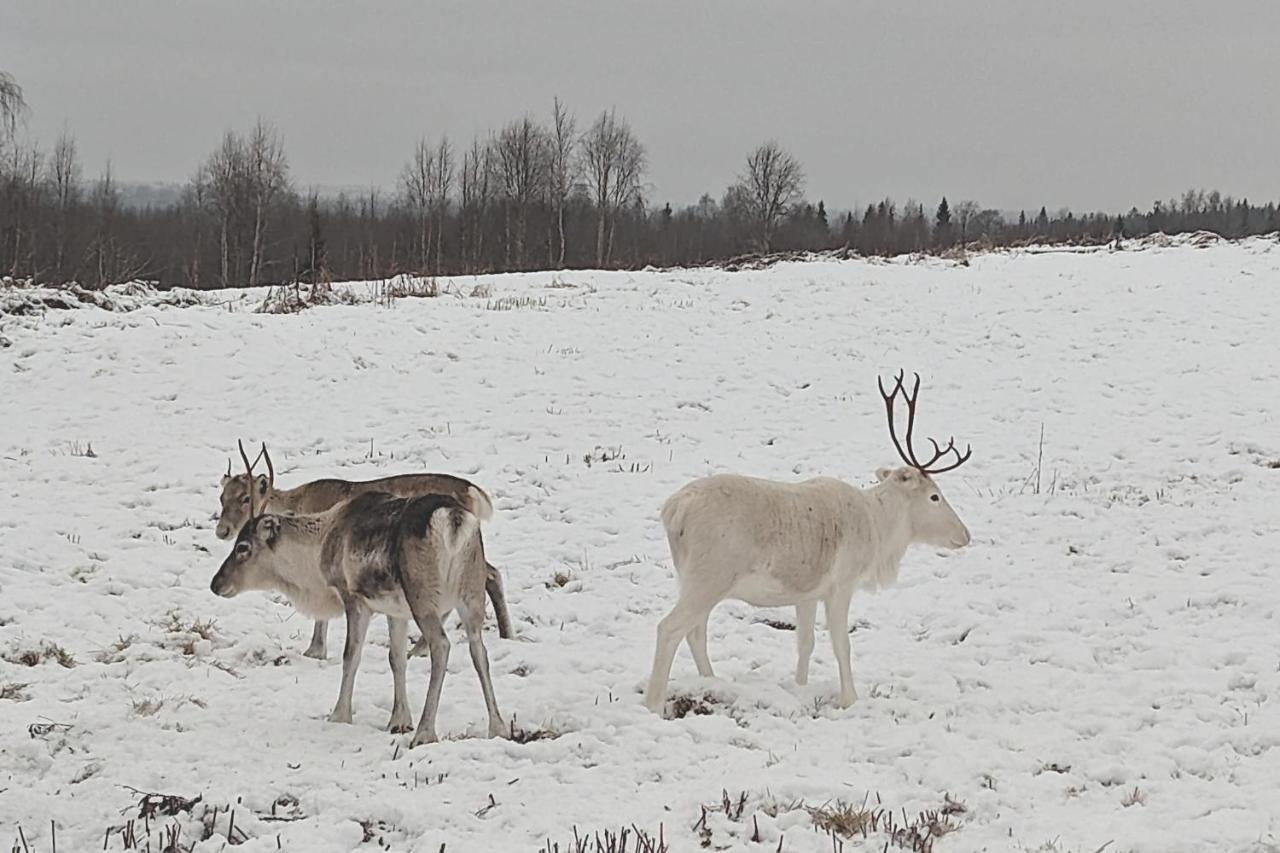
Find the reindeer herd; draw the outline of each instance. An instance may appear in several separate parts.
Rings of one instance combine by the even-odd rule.
[[[472,482],[445,474],[410,474],[360,482],[324,478],[288,490],[276,490],[272,462],[265,443],[253,463],[240,444],[245,473],[224,475],[216,536],[236,542],[210,584],[214,594],[228,598],[251,590],[278,591],[316,624],[305,656],[325,658],[328,620],[343,614],[346,624],[340,692],[329,721],[351,723],[353,686],[370,620],[376,612],[387,616],[394,695],[389,731],[406,733],[412,726],[406,691],[407,657],[430,654],[430,686],[411,746],[437,741],[435,721],[451,645],[442,622],[453,611],[460,617],[487,708],[489,736],[502,736],[505,727],[494,693],[483,635],[486,594],[493,606],[501,638],[512,636],[500,571],[486,560],[481,529],[494,512],[488,494]],[[795,682],[806,684],[818,604],[822,604],[839,671],[839,707],[855,701],[847,623],[853,592],[893,584],[903,555],[911,543],[958,549],[970,543],[970,533],[944,497],[932,476],[961,466],[971,454],[929,439],[934,453],[921,463],[913,444],[920,376],[908,392],[900,371],[890,392],[879,382],[891,438],[904,466],[877,470],[878,484],[866,490],[826,477],[792,484],[723,473],[695,480],[669,497],[660,510],[680,588],[677,603],[658,625],[653,665],[643,701],[652,712],[663,713],[670,670],[681,640],[687,642],[700,676],[713,676],[707,648],[707,617],[719,602],[733,598],[760,607],[795,606],[798,653]],[[900,441],[895,425],[895,408],[900,396],[906,407],[906,430]],[[423,635],[412,651],[408,650],[408,623],[411,618]],[[266,474],[255,473],[258,462],[266,463]]]

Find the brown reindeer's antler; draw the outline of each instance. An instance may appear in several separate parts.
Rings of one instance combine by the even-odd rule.
[[[914,383],[912,391],[908,393],[903,383],[906,372],[899,370],[892,393],[886,392],[883,381],[878,377],[879,389],[885,404],[891,438],[900,456],[906,464],[926,474],[935,474],[953,470],[968,460],[971,454],[971,447],[967,445],[965,453],[959,453],[953,436],[945,447],[941,447],[933,438],[928,439],[933,446],[935,453],[928,461],[922,463],[917,459],[912,443],[917,401],[921,382],[919,374],[914,374]],[[896,433],[894,418],[894,405],[900,390],[907,404],[907,427],[905,437],[905,450]],[[931,467],[949,453],[954,453],[956,458],[954,463],[941,467]]]
[[[255,500],[256,487],[254,471],[259,460],[265,460],[268,470],[268,484],[267,495],[270,496],[274,486],[274,468],[264,441],[259,453],[251,464],[244,449],[242,441],[238,440],[239,451],[246,468],[247,482],[250,505],[249,521],[258,516]]]
[[[244,449],[242,441],[238,439],[238,445],[239,451],[246,468],[246,472],[249,503],[249,510],[248,521],[252,521],[256,516],[254,496],[256,491],[254,481],[253,469],[257,462],[257,459],[251,464]]]
[[[270,497],[274,487],[274,470],[272,462],[266,447],[265,442],[262,442],[261,457],[264,459],[268,469],[268,488],[267,493]]]

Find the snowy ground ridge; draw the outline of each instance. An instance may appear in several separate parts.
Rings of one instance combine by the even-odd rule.
[[[660,835],[669,849],[864,851],[928,844],[941,851],[1274,851],[1280,848],[1280,668],[1275,509],[1280,483],[1280,358],[1272,321],[1280,312],[1280,247],[1271,239],[1201,246],[1187,239],[1134,251],[975,253],[964,265],[942,259],[784,263],[763,270],[577,271],[453,279],[447,296],[322,307],[287,316],[253,313],[264,292],[218,291],[208,304],[4,316],[0,400],[0,843],[73,850],[109,849],[161,848],[178,826],[177,849],[406,850],[572,850],[574,831]],[[485,552],[504,573],[516,638],[486,637],[499,704],[527,742],[484,739],[483,703],[457,628],[440,710],[442,743],[415,749],[382,730],[391,702],[385,627],[375,622],[357,682],[353,726],[325,722],[337,692],[342,625],[331,626],[329,661],[301,657],[311,626],[276,595],[216,599],[207,585],[230,546],[213,538],[218,481],[237,438],[270,443],[280,484],[434,469],[472,478],[495,500]],[[711,616],[709,649],[719,677],[700,680],[683,649],[673,670],[673,718],[651,716],[639,702],[657,624],[676,594],[657,507],[687,480],[720,470],[791,480],[827,474],[864,486],[893,456],[874,379],[903,367],[922,373],[921,430],[973,443],[974,459],[941,483],[975,538],[960,552],[909,551],[895,587],[854,601],[851,616],[857,704],[835,709],[835,663],[821,623],[809,686],[794,685],[793,613],[726,602]],[[429,665],[416,658],[409,667],[410,702],[420,708]]]

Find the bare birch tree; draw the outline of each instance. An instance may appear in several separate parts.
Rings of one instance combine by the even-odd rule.
[[[973,200],[962,200],[954,206],[954,216],[960,227],[960,242],[962,247],[967,244],[969,237],[969,229],[972,222],[980,210],[980,206]]]
[[[484,223],[494,194],[493,165],[493,147],[491,142],[483,142],[477,137],[473,141],[470,151],[464,151],[460,180],[460,202],[461,238],[464,266],[471,272],[479,271],[484,245]]]
[[[530,209],[535,201],[541,197],[542,190],[549,174],[550,144],[547,131],[527,116],[508,124],[499,134],[495,148],[497,170],[504,196],[509,208],[508,215],[514,214],[514,235],[508,229],[508,264],[511,260],[509,247],[514,243],[514,260],[517,267],[523,269],[527,262],[527,222]]]
[[[401,190],[404,203],[417,223],[418,272],[425,274],[428,266],[428,256],[431,244],[432,172],[433,151],[424,137],[417,144],[410,162],[406,165],[401,177]]]
[[[41,178],[44,156],[35,142],[28,145],[14,144],[8,155],[0,151],[3,161],[0,165],[0,232],[5,235],[6,251],[11,252],[9,274],[17,278],[24,268],[34,281],[42,279],[44,272],[36,245],[40,232],[39,221],[44,205],[44,188]]]
[[[756,231],[756,239],[762,252],[770,251],[779,226],[793,205],[801,200],[804,188],[804,176],[799,161],[772,140],[756,148],[748,157],[745,171],[739,178],[740,185],[745,189],[745,200]]]
[[[578,175],[578,163],[575,153],[577,142],[575,117],[568,112],[557,96],[554,101],[551,149],[550,197],[557,230],[558,250],[553,262],[556,267],[563,268],[565,264],[566,248],[565,225],[565,209],[568,198]]]
[[[198,195],[206,199],[217,221],[219,244],[219,285],[224,288],[242,284],[239,267],[241,222],[244,216],[244,155],[242,142],[235,132],[228,131],[217,149],[210,154],[198,172],[196,180],[203,188]]]
[[[120,206],[120,195],[113,176],[111,162],[107,162],[102,175],[93,187],[91,202],[94,215],[94,236],[90,246],[90,254],[95,286],[100,289],[117,282],[128,276],[116,243],[115,226]]]
[[[274,206],[289,189],[288,163],[280,134],[267,122],[260,119],[253,129],[245,146],[247,158],[247,183],[253,219],[253,237],[249,281],[250,287],[260,283],[270,215]]]
[[[647,165],[645,152],[626,121],[617,117],[615,110],[601,112],[581,141],[583,163],[597,211],[596,250],[596,264],[602,267],[610,262],[618,213],[635,202],[640,196],[644,171]]]
[[[443,238],[449,206],[449,201],[454,179],[453,149],[446,136],[442,138],[435,152],[431,172],[435,219],[435,272],[438,276],[442,271],[443,252]]]
[[[69,278],[67,259],[68,246],[71,239],[72,221],[79,203],[82,190],[81,179],[81,167],[77,158],[75,138],[64,130],[57,140],[47,167],[47,178],[52,198],[53,233],[54,245],[53,272],[57,281],[64,282]]]

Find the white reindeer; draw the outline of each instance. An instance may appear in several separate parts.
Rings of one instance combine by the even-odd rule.
[[[839,707],[848,707],[856,698],[850,663],[848,612],[854,590],[882,588],[894,582],[906,548],[913,542],[957,549],[970,543],[970,533],[944,497],[931,475],[954,469],[968,459],[972,450],[960,454],[952,439],[944,449],[931,439],[935,453],[925,464],[918,461],[912,443],[919,375],[910,394],[905,390],[901,371],[891,394],[879,383],[889,422],[890,435],[905,467],[877,470],[878,484],[866,491],[828,477],[788,483],[731,475],[713,475],[687,484],[665,501],[661,513],[679,583],[678,602],[658,626],[653,666],[644,701],[651,712],[662,713],[673,658],[683,637],[687,642],[701,677],[714,676],[707,650],[707,621],[712,608],[729,597],[764,607],[795,605],[798,650],[797,684],[807,683],[818,602],[822,602],[839,670]],[[894,427],[894,403],[900,391],[907,402],[906,450],[899,442]],[[934,467],[948,452],[956,454],[953,464]]]
[[[486,564],[478,517],[452,495],[435,494],[406,498],[379,492],[364,492],[322,513],[289,515],[256,512],[251,498],[248,518],[239,531],[232,553],[225,559],[211,583],[213,593],[228,598],[249,590],[283,591],[300,611],[323,620],[345,612],[347,626],[340,694],[329,721],[351,723],[354,681],[371,615],[377,611],[387,615],[390,639],[389,660],[395,686],[389,731],[406,732],[411,726],[406,690],[407,620],[413,617],[430,649],[431,673],[426,702],[411,746],[437,741],[435,722],[450,646],[441,618],[456,609],[464,625],[473,664],[479,677],[488,714],[490,736],[501,736],[504,726],[494,695],[482,630],[485,613]],[[252,468],[241,445],[241,453],[252,482]]]

